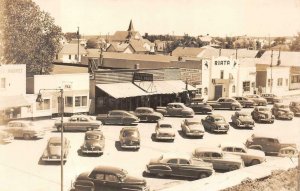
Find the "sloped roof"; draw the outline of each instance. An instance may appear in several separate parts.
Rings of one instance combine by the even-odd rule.
[[[212,37],[210,36],[203,36],[198,38],[203,42],[211,42],[212,41]]]
[[[78,45],[76,44],[65,44],[62,48],[60,52],[60,54],[77,54],[78,50]],[[79,46],[79,54],[85,54],[88,52],[81,46]]]
[[[136,52],[143,52],[147,51],[143,46],[143,42],[139,40],[132,40],[131,39],[130,44],[135,51]]]
[[[117,98],[115,99],[121,98],[134,97],[138,96],[149,95],[148,93],[142,90],[138,87],[132,83],[113,83],[109,84],[97,84],[96,86],[100,89],[105,92],[112,97]]]
[[[281,63],[280,66],[295,66],[300,67],[300,52],[295,52],[281,51],[280,54],[280,59]],[[270,51],[266,51],[261,57],[258,61],[259,61],[259,64],[268,64],[268,66],[271,62],[271,56],[272,52]],[[273,64],[276,65],[277,63],[278,58],[279,54],[279,51],[273,51]]]
[[[191,57],[197,57],[201,52],[205,50],[204,48],[187,47],[177,47],[176,49],[172,51],[172,56]]]
[[[1,99],[0,105],[0,109],[4,109],[12,107],[29,106],[31,106],[31,102],[30,104],[23,95],[15,95],[13,96],[0,96],[0,101]]]
[[[127,43],[122,43],[116,42],[112,42],[108,48],[108,50],[111,46],[112,47],[114,48],[116,52],[122,52],[130,45]]]
[[[112,40],[115,41],[123,41],[127,40],[127,39],[129,35],[129,34],[131,32],[131,33],[133,37],[134,36],[139,32],[135,31],[131,31],[129,32],[129,31],[116,31],[114,35],[112,36]]]

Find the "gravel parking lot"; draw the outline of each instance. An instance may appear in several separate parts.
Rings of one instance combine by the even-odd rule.
[[[155,123],[139,123],[137,126],[141,135],[141,147],[139,151],[124,151],[120,150],[116,143],[119,137],[119,132],[123,126],[104,125],[102,129],[106,138],[106,146],[103,156],[82,156],[78,155],[78,150],[83,142],[84,132],[68,132],[63,135],[70,140],[71,148],[66,164],[64,166],[64,186],[67,191],[71,186],[72,180],[83,171],[89,171],[98,165],[106,165],[122,167],[128,171],[130,175],[141,177],[146,165],[151,158],[157,157],[163,152],[173,151],[176,152],[186,152],[190,153],[195,148],[199,146],[216,146],[225,141],[230,141],[243,142],[254,133],[268,133],[275,134],[279,137],[289,142],[295,142],[299,148],[300,142],[299,136],[300,134],[300,117],[295,117],[292,121],[282,120],[275,120],[275,124],[257,124],[253,130],[244,130],[231,127],[227,134],[213,134],[206,132],[203,139],[194,139],[183,137],[180,131],[180,123],[184,118],[167,117],[164,119],[171,122],[178,131],[174,142],[156,142],[152,140],[151,136],[154,131]],[[0,145],[0,182],[0,190],[7,191],[16,191],[20,190],[37,191],[44,190],[55,191],[60,189],[60,164],[39,165],[39,159],[46,146],[47,140],[52,136],[60,136],[60,133],[52,129],[55,119],[44,120],[36,121],[37,124],[44,127],[47,131],[46,135],[43,139],[37,140],[15,140],[11,143],[6,145]],[[188,180],[164,178],[163,179],[148,177],[146,179],[152,190],[157,190],[175,185]],[[229,121],[234,111],[215,110],[214,113],[221,114]],[[205,117],[205,115],[194,116],[200,119]],[[251,112],[252,108],[242,109]],[[273,157],[267,157],[267,160],[272,160]]]

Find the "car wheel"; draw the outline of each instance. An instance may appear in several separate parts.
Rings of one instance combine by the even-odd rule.
[[[251,165],[255,165],[260,164],[260,161],[256,159],[255,159],[251,161]]]
[[[200,179],[208,177],[207,173],[201,172],[203,173],[199,173],[198,178]]]
[[[23,133],[23,137],[25,140],[29,140],[31,138],[30,134],[26,134],[28,133],[24,134]]]
[[[234,165],[230,165],[228,169],[229,169],[229,171],[237,170],[238,168],[238,166]]]
[[[235,125],[237,126],[235,127],[240,127],[241,124],[240,121],[236,121]]]
[[[203,139],[203,135],[198,137],[201,139]]]

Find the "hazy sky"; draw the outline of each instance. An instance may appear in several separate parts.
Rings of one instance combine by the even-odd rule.
[[[300,31],[300,0],[33,0],[45,11],[50,13],[55,19],[56,23],[62,27],[63,32],[75,32],[78,25],[80,28],[80,33],[85,35],[92,34],[112,34],[118,30],[127,30],[130,19],[132,18],[135,30],[139,31],[143,35],[146,31],[150,34],[169,34],[182,35],[187,32],[190,35],[202,35],[209,34],[213,36],[234,36],[238,35],[259,36],[272,36],[295,35]]]

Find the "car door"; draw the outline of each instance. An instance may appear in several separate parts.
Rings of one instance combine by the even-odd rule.
[[[225,103],[225,99],[224,98],[220,98],[217,103],[216,106],[216,108],[220,109],[225,108],[224,105],[225,105],[224,101]]]
[[[20,122],[15,122],[13,129],[14,135],[16,137],[23,137],[24,131],[27,127],[26,126],[26,125]]]
[[[68,131],[76,130],[77,129],[77,125],[79,118],[78,120],[77,116],[72,116],[74,117],[70,117],[68,122],[64,124],[64,129]]]
[[[212,162],[215,169],[227,169],[226,165],[227,167],[227,165],[222,159],[222,155],[220,153],[216,152],[211,152],[211,162]]]
[[[107,189],[107,187],[105,178],[105,174],[103,173],[96,173],[93,178],[94,185],[95,189],[95,191],[106,191]]]
[[[118,191],[122,190],[123,186],[121,181],[118,176],[117,176],[114,174],[105,174],[105,189],[106,187],[105,191]]]
[[[147,120],[147,115],[148,117],[147,110],[143,109],[144,110],[139,110],[138,115],[138,116],[140,119],[141,120]]]
[[[112,112],[108,115],[107,119],[107,123],[112,124],[122,124],[122,122],[123,116],[121,112],[117,111],[113,112]]]
[[[250,160],[248,159],[246,151],[245,152],[244,148],[238,147],[234,147],[234,153],[237,155],[241,156],[241,157],[246,164],[247,162],[247,164],[251,162],[252,161],[248,161]]]
[[[203,121],[202,119],[202,123],[203,125],[206,129],[209,128],[208,121],[210,120],[211,116],[207,116]]]
[[[83,116],[79,118],[78,125],[77,124],[76,129],[81,131],[84,130],[89,129],[87,128],[91,127],[91,125],[88,119],[84,116]]]
[[[175,176],[179,176],[180,174],[179,170],[178,159],[174,158],[171,158],[173,159],[169,159],[167,162],[167,165],[171,168],[172,172],[169,173]]]
[[[14,137],[16,137],[15,132],[15,127],[14,129],[15,123],[14,122],[10,122],[9,124],[8,122],[7,128],[6,126],[5,131],[10,133],[13,134]]]
[[[194,170],[193,172],[190,168],[190,161],[185,159],[179,159],[178,170],[178,174],[179,176],[188,177],[196,177],[197,175],[197,173],[196,175]]]

